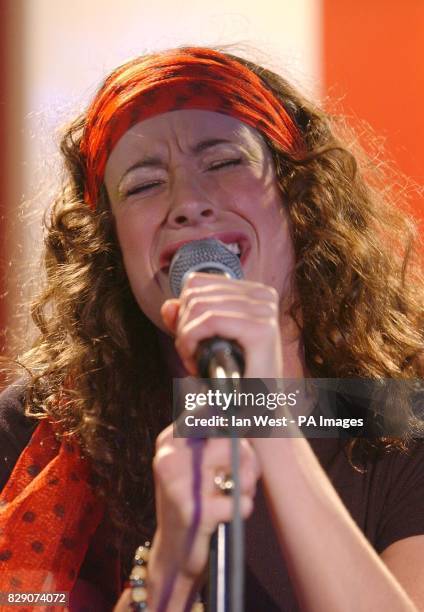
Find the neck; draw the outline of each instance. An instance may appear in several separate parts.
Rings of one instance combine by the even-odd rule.
[[[162,356],[170,377],[173,378],[182,378],[188,375],[176,350],[174,344],[174,338],[159,329],[157,330],[159,346]]]
[[[306,366],[305,359],[305,351],[302,331],[296,323],[290,313],[289,305],[281,306],[280,323],[280,329],[283,358],[284,378],[309,378],[310,374]],[[302,324],[302,318],[300,315],[300,324]]]
[[[282,342],[283,348],[284,372],[284,378],[295,379],[302,378],[306,378],[310,376],[306,367],[305,362],[304,347],[301,335],[299,338],[293,339],[289,342]]]

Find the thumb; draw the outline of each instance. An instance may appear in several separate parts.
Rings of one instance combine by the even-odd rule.
[[[170,332],[175,333],[177,323],[180,304],[180,299],[169,299],[162,304],[161,310],[161,314],[163,322]]]

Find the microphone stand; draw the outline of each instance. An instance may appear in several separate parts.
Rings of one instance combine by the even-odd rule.
[[[218,527],[211,539],[209,562],[208,602],[207,607],[207,612],[243,612],[244,590],[244,527],[240,509],[240,481],[239,474],[240,456],[239,439],[231,434],[231,476],[234,482],[234,487],[232,494],[234,504],[233,517],[231,523],[219,523]],[[231,392],[234,388],[239,389],[241,364],[228,349],[228,343],[224,342],[220,345],[220,339],[214,339],[218,346],[208,361],[208,377],[213,380],[212,385],[220,388],[224,387]]]

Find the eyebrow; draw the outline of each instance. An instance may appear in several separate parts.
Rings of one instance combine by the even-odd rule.
[[[221,144],[234,144],[233,141],[226,139],[218,139],[206,139],[199,142],[191,149],[194,154],[199,153],[205,150]]]
[[[164,162],[160,157],[150,156],[149,155],[136,162],[126,169],[119,182],[118,189],[124,179],[132,170],[148,167],[164,167]],[[223,144],[234,144],[233,141],[226,139],[219,139],[215,138],[213,139],[208,139],[202,140],[197,143],[190,149],[193,154],[198,154],[210,148]]]

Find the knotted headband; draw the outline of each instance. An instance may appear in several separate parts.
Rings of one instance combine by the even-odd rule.
[[[137,123],[156,115],[179,109],[193,109],[213,111],[231,116],[258,130],[280,146],[284,151],[295,152],[303,147],[299,129],[281,102],[256,74],[239,62],[215,50],[204,48],[191,47],[136,59],[120,67],[108,78],[90,106],[80,147],[85,160],[86,178],[85,200],[90,207],[95,208],[108,157],[117,143],[127,130]]]

